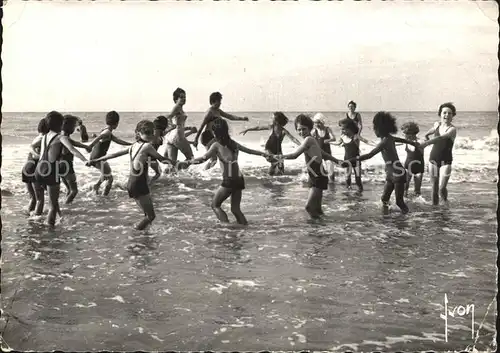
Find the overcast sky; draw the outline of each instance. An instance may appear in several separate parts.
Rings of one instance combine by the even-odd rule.
[[[498,110],[497,50],[498,46],[497,6],[495,2],[470,1],[310,2],[239,2],[114,2],[110,3],[70,2],[25,2],[10,0],[4,8],[3,79],[3,111],[104,111],[114,109],[120,111],[167,111],[173,106],[172,91],[177,87],[183,87],[189,95],[185,111],[204,111],[208,106],[208,95],[217,90],[224,94],[223,107],[229,111],[332,111],[345,110],[347,102],[352,99],[358,103],[358,110],[433,111],[444,101],[454,101],[460,111]]]

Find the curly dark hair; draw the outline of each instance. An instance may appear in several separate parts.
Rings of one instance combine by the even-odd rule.
[[[213,92],[209,97],[209,101],[210,105],[211,105],[217,102],[222,100],[222,94],[219,92]]]
[[[377,134],[377,136],[385,137],[389,135],[397,132],[396,118],[389,112],[383,111],[376,113],[373,119],[373,124],[374,130]]]
[[[186,94],[185,90],[181,88],[177,88],[173,93],[173,100],[175,104],[179,98],[180,98],[181,94],[187,95]]]
[[[120,119],[119,114],[115,111],[111,111],[106,114],[106,120],[105,118],[106,124],[107,125],[116,125],[118,124]]]
[[[49,132],[48,123],[46,118],[44,118],[39,121],[37,131],[38,129],[38,133],[45,134],[46,134]]]
[[[135,134],[136,141],[140,141],[141,140],[140,135],[141,132],[148,131],[153,132],[155,127],[153,122],[152,122],[148,120],[142,120],[136,125]]]
[[[339,121],[339,126],[354,133],[354,134],[358,134],[359,133],[359,129],[358,126],[355,121],[349,118],[346,118]]]
[[[274,112],[273,116],[274,116],[273,122],[274,122],[283,127],[287,124],[289,120],[283,112]]]
[[[156,117],[154,121],[153,121],[155,128],[155,129],[164,131],[168,126],[168,120],[165,116],[161,115],[161,116]]]
[[[444,108],[448,108],[451,109],[453,116],[457,115],[456,114],[456,108],[453,103],[449,102],[447,102],[442,104],[441,104],[438,110],[438,115],[441,116],[441,113]]]
[[[407,122],[402,125],[401,128],[400,128],[403,133],[407,135],[416,135],[420,132],[419,125],[412,121],[413,122]]]
[[[308,127],[311,131],[313,128],[314,124],[310,116],[306,114],[299,114],[295,119],[294,124],[296,129],[299,124]]]
[[[69,135],[73,133],[78,123],[78,117],[71,115],[64,115],[64,118],[62,126],[62,131],[67,134]]]
[[[58,133],[62,131],[61,130],[64,118],[62,114],[56,111],[52,111],[47,114],[45,119],[46,119],[49,131],[53,131]]]

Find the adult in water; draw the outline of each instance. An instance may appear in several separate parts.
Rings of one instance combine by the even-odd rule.
[[[313,118],[314,127],[311,132],[311,136],[317,140],[322,150],[331,156],[331,149],[330,142],[335,142],[336,140],[333,132],[330,127],[326,126],[326,118],[324,114],[320,113],[316,113]],[[335,180],[335,176],[334,165],[332,161],[328,160],[324,160],[325,166],[328,171],[329,181],[332,182]]]
[[[165,139],[167,144],[166,153],[168,158],[176,164],[179,150],[183,153],[187,160],[191,160],[193,157],[193,153],[190,146],[190,142],[187,140],[185,132],[185,124],[187,117],[183,109],[186,102],[186,92],[181,88],[177,88],[173,93],[173,99],[175,104],[170,114],[166,116],[168,120],[171,120],[173,126],[174,126],[172,130],[168,132]]]
[[[357,124],[359,132],[358,133],[360,136],[363,126],[362,119],[360,113],[356,111],[357,105],[354,101],[350,101],[348,104],[348,112],[346,113],[346,117],[352,120]]]
[[[225,112],[220,109],[221,104],[222,100],[222,94],[219,92],[213,92],[209,98],[210,107],[206,113],[202,123],[196,134],[193,144],[197,148],[199,138],[201,134],[201,141],[204,146],[208,150],[213,142],[215,141],[215,137],[213,131],[213,125],[216,120],[224,118],[229,120],[238,121],[246,121],[250,120],[246,117],[239,117]],[[206,165],[205,169],[209,169],[215,165],[217,161],[217,156],[211,156],[210,162]]]
[[[456,108],[452,103],[448,102],[443,104],[439,107],[438,114],[441,117],[440,122],[436,122],[433,128],[428,131],[425,135],[426,141],[421,144],[422,148],[432,144],[433,145],[429,159],[429,169],[432,185],[432,195],[433,205],[439,205],[439,195],[446,203],[448,194],[447,189],[447,185],[451,174],[453,157],[452,152],[457,132],[457,128],[451,123],[456,114]],[[429,140],[429,135],[433,135],[435,137]]]

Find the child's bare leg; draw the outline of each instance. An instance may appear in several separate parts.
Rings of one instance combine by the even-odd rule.
[[[414,176],[415,194],[419,196],[420,194],[421,196],[421,187],[422,183],[423,175],[424,174],[420,173],[415,175]]]
[[[346,176],[346,184],[347,188],[350,188],[351,186],[351,181],[352,167],[350,167],[347,169]]]
[[[49,203],[50,207],[49,212],[47,218],[47,222],[50,226],[54,226],[57,214],[60,214],[59,204],[60,184],[54,184],[56,185],[51,185],[47,186],[48,193],[49,199]]]
[[[177,161],[178,155],[178,149],[176,146],[169,143],[167,143],[166,150],[167,157],[172,161],[174,162],[174,165]]]
[[[38,183],[34,182],[36,183],[32,183],[32,185],[35,191],[36,202],[35,215],[39,216],[42,214],[44,206],[44,201],[45,191],[42,186]]]
[[[219,187],[219,188],[214,196],[211,206],[218,219],[222,222],[227,223],[229,222],[227,214],[222,210],[221,206],[224,201],[231,195],[232,191],[232,189],[223,187]]]
[[[26,183],[26,187],[30,196],[30,201],[28,205],[27,210],[28,212],[32,212],[35,208],[36,204],[36,199],[35,190],[32,184],[30,183]]]
[[[386,181],[381,199],[381,200],[383,204],[383,209],[384,213],[388,212],[388,206],[391,195],[394,189],[394,184],[392,181],[386,180]]]
[[[409,212],[409,211],[408,207],[404,201],[404,196],[405,184],[406,183],[403,182],[399,183],[395,183],[394,187],[395,189],[395,193],[396,203],[399,208],[400,208],[402,213],[405,214]]]
[[[312,218],[319,218],[321,210],[322,194],[323,193],[322,189],[317,188],[315,187],[311,187],[310,189],[308,198],[306,206],[306,210]]]
[[[186,158],[187,160],[191,160],[194,156],[190,145],[188,140],[186,139],[183,139],[179,140],[177,147]]]
[[[451,165],[446,165],[440,168],[440,172],[439,185],[440,195],[443,200],[443,201],[447,201],[448,197],[447,185],[450,177],[451,171]]]
[[[432,186],[432,199],[433,205],[438,205],[439,203],[439,167],[432,163],[430,163],[429,166],[429,170]]]
[[[139,230],[143,230],[149,225],[150,225],[155,218],[156,217],[152,200],[150,194],[148,194],[135,199],[138,206],[140,207],[144,214],[144,219],[136,225],[135,229]]]
[[[149,183],[152,183],[160,177],[160,175],[161,175],[158,161],[154,160],[150,163],[151,170],[152,168],[155,173],[155,174],[151,179]]]
[[[104,182],[105,178],[104,180],[103,162],[99,162],[95,164],[95,168],[99,170],[101,174],[99,179],[97,183],[95,185],[94,183],[93,189],[97,195],[99,192],[99,191],[101,184]]]
[[[412,178],[413,174],[408,170],[407,173],[407,179],[405,185],[405,196],[408,197],[408,194]]]
[[[238,223],[243,225],[247,225],[248,223],[244,215],[241,210],[240,206],[242,197],[242,190],[234,190],[231,194],[231,211],[235,217]]]
[[[69,204],[72,203],[78,192],[78,190],[76,178],[76,174],[68,174],[66,177],[62,178],[63,181],[68,188],[67,198],[66,199],[65,204]]]
[[[355,181],[359,191],[363,191],[363,186],[361,178],[361,166],[359,165],[354,168],[355,177]]]
[[[67,181],[66,178],[66,176],[62,177],[61,175],[61,180],[66,188],[66,195],[68,195],[69,194],[71,190],[70,191],[70,186]]]
[[[112,171],[108,163],[104,161],[103,166],[103,175],[106,180],[106,186],[104,190],[103,195],[106,196],[108,195],[112,187],[113,181]]]

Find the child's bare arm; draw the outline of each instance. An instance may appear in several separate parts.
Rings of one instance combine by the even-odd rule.
[[[330,134],[331,138],[329,139],[324,140],[325,143],[329,143],[337,141],[336,140],[336,138],[333,132],[330,127],[327,127],[326,129],[329,134]]]
[[[450,138],[454,140],[456,138],[457,132],[456,128],[454,127],[452,127],[452,128],[442,135],[436,137],[426,141],[419,145],[421,147],[419,148],[424,148],[432,144],[435,144],[436,142],[445,138]]]
[[[74,155],[84,162],[87,162],[87,159],[74,147],[72,143],[67,136],[60,136],[59,138],[61,143]]]
[[[71,143],[72,145],[76,147],[85,149],[85,150],[89,151],[91,150],[90,146],[74,140],[68,137],[68,139]]]
[[[160,154],[149,144],[146,148],[146,152],[148,156],[163,163],[169,163],[173,165],[174,164],[171,159],[168,158],[163,156]]]
[[[334,163],[339,164],[341,161],[329,154],[322,150],[322,157],[323,159],[333,161]]]
[[[247,121],[250,120],[246,117],[239,117],[225,112],[219,109],[219,112],[221,116],[229,120],[238,121]]]
[[[208,151],[203,156],[196,158],[193,159],[189,161],[189,164],[200,164],[217,155],[218,151],[218,143],[213,143],[215,144],[212,144]]]
[[[371,158],[383,150],[387,141],[387,138],[383,138],[379,144],[371,151],[368,153],[349,160],[351,163],[357,160],[361,161],[366,160]]]
[[[246,147],[237,143],[238,148],[239,150],[248,154],[256,155],[260,156],[264,156],[265,157],[269,155],[268,153],[254,150]]]
[[[94,163],[104,161],[111,159],[112,159],[125,155],[129,153],[130,148],[127,148],[120,151],[92,160],[89,161],[89,163]]]
[[[311,142],[312,137],[310,138],[306,138],[298,148],[293,152],[289,154],[283,155],[282,154],[281,158],[286,159],[295,159],[298,157],[308,149],[309,149],[310,145],[310,140]]]
[[[103,130],[89,145],[89,146],[91,149],[105,137],[109,135],[110,133],[110,131],[108,130]]]
[[[128,146],[132,145],[134,144],[120,139],[114,135],[112,135],[111,140],[116,143],[121,145]]]
[[[288,130],[284,128],[283,130],[287,137],[298,146],[302,145],[301,144],[301,142],[292,135]]]
[[[268,130],[272,127],[270,126],[256,126],[258,127],[254,127],[243,130],[240,134],[244,135],[248,132],[253,131],[263,131]]]
[[[435,133],[437,128],[439,127],[439,123],[435,123],[433,127],[430,129],[428,131],[424,136],[426,140],[428,140],[430,135],[434,134]]]

